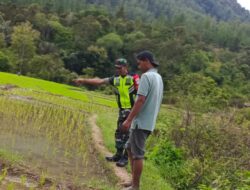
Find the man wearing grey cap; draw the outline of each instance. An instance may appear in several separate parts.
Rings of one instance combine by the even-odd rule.
[[[131,166],[132,178],[132,182],[124,185],[125,186],[129,186],[124,190],[138,190],[140,185],[140,179],[143,167],[143,162],[145,150],[145,144],[146,140],[152,131],[154,130],[157,117],[159,111],[163,96],[163,84],[162,77],[158,74],[157,69],[159,63],[155,61],[153,54],[149,51],[143,51],[136,55],[138,67],[143,73],[141,77],[139,88],[137,94],[136,101],[129,115],[125,121],[124,121],[122,126],[125,131],[130,129],[130,133],[129,138],[126,144],[126,148],[128,152]]]

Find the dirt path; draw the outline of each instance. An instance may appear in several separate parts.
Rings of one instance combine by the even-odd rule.
[[[92,136],[96,150],[100,153],[105,156],[106,155],[112,155],[112,153],[108,151],[106,147],[104,146],[103,139],[100,129],[96,124],[96,115],[92,115],[89,119],[89,124],[91,125],[92,129]],[[114,164],[116,163],[111,163],[112,167],[112,169],[117,177],[119,181],[117,185],[121,186],[121,184],[127,182],[131,180],[131,176],[128,173],[125,168],[118,167]]]

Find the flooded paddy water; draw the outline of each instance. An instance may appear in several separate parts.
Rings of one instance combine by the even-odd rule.
[[[46,185],[52,186],[53,183],[65,187],[75,186],[80,189],[88,185],[87,183],[95,178],[99,176],[102,180],[104,171],[103,171],[102,167],[98,167],[98,161],[94,155],[88,155],[88,158],[82,159],[78,155],[73,153],[73,150],[71,155],[66,155],[63,148],[52,144],[47,141],[46,138],[41,137],[21,136],[17,134],[12,134],[5,132],[0,134],[0,147],[3,149],[18,155],[22,155],[22,165],[30,167],[20,175],[20,171],[11,173],[12,176],[6,177],[5,181],[13,182],[17,184],[21,184],[21,175],[27,175],[30,173],[32,173],[30,177],[25,183],[25,187],[38,187],[42,176],[47,179]]]
[[[106,170],[100,162],[96,153],[91,147],[90,129],[86,125],[85,119],[89,116],[78,109],[70,108],[49,104],[40,103],[32,99],[23,101],[23,98],[17,98],[0,96],[0,149],[6,150],[12,154],[19,155],[22,157],[20,166],[8,166],[8,173],[0,183],[0,189],[66,189],[103,189],[98,187],[103,185],[112,186]],[[0,167],[3,177],[3,172],[4,164],[2,164],[0,159]]]

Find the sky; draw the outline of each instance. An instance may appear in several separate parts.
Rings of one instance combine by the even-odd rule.
[[[241,6],[250,11],[250,0],[237,0],[237,1]]]

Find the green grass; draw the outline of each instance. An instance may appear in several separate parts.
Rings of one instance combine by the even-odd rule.
[[[114,153],[115,151],[115,143],[114,145],[115,138],[114,136],[116,128],[117,121],[118,115],[118,109],[109,109],[109,111],[107,112],[102,112],[98,113],[97,125],[100,127],[103,137],[104,141],[104,145],[112,152]]]
[[[51,93],[55,95],[59,95],[71,98],[80,100],[86,102],[92,102],[98,104],[104,105],[106,106],[117,107],[115,101],[107,96],[103,96],[106,98],[100,97],[101,96],[97,93],[90,93],[86,91],[84,91],[80,88],[72,86],[57,83],[43,80],[39,79],[29,78],[31,77],[20,76],[13,74],[0,72],[0,85],[5,85],[9,84],[19,86],[17,87],[23,88],[30,89],[34,91],[44,92]]]
[[[154,190],[152,189],[159,190],[173,190],[173,188],[163,179],[159,173],[158,169],[150,162],[149,161],[145,161],[141,180],[141,189],[144,190]]]

